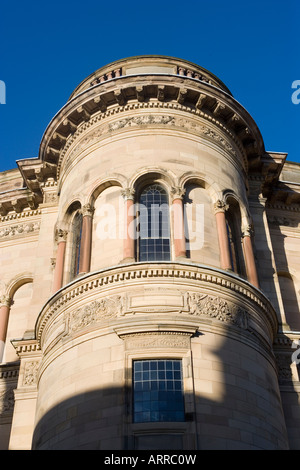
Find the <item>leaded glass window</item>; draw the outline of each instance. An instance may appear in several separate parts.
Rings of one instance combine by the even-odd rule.
[[[149,261],[170,260],[170,231],[169,210],[168,197],[166,192],[159,184],[153,184],[144,189],[144,190],[141,194],[139,202],[140,227],[139,234],[138,257],[139,261]]]
[[[160,359],[158,360],[138,360],[133,362],[133,422],[162,422],[179,421],[185,421],[182,371],[182,365],[181,360]]]

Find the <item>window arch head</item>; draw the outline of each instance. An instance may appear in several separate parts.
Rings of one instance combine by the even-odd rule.
[[[169,205],[168,196],[166,190],[159,184],[151,184],[144,188],[139,197],[139,216],[138,261],[165,261],[170,260],[171,255],[170,240],[170,228]]]

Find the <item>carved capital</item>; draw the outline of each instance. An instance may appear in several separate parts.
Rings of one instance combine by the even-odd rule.
[[[222,200],[217,200],[214,204],[214,213],[217,214],[219,212],[224,212],[228,209],[228,205]]]
[[[60,228],[56,230],[55,239],[57,242],[58,243],[63,242],[61,241],[66,241],[68,232],[67,230],[61,229]]]
[[[12,303],[12,299],[8,296],[7,295],[4,295],[0,296],[0,307],[1,307],[5,306],[10,307]]]
[[[94,207],[92,207],[92,205],[88,203],[89,204],[85,204],[82,208],[82,213],[83,217],[87,216],[91,216],[92,218],[94,211]]]
[[[254,235],[254,231],[252,226],[253,225],[249,224],[245,226],[244,226],[242,230],[242,238],[246,237],[250,237],[250,238]]]
[[[129,187],[127,188],[122,189],[121,193],[124,199],[127,200],[134,200],[135,190],[132,188]]]
[[[184,196],[186,191],[185,188],[184,188],[177,186],[171,188],[171,192],[172,200],[177,199],[182,199]]]

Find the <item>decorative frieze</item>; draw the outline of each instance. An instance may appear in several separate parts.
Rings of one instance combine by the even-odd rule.
[[[243,157],[244,165],[247,166],[247,158],[243,147],[233,131],[222,122],[197,107],[196,109],[185,106],[177,102],[154,101],[146,102],[138,102],[128,103],[123,106],[112,107],[104,112],[95,114],[88,122],[84,122],[78,126],[76,132],[70,134],[64,146],[60,152],[57,168],[57,176],[60,175],[62,164],[66,154],[68,153],[68,160],[76,153],[80,151],[88,145],[98,141],[101,136],[107,135],[111,132],[126,128],[133,128],[139,126],[164,125],[169,126],[197,134],[203,135],[221,145],[235,157],[239,155]],[[136,116],[129,116],[119,120],[105,124],[91,132],[75,145],[73,149],[69,152],[69,150],[76,140],[90,127],[108,118],[130,110],[157,109],[161,109],[178,110],[193,114],[193,118],[197,116],[203,118],[208,124],[211,123],[216,126],[214,130],[210,127],[196,122],[195,119],[189,119],[177,116],[167,115],[152,114]],[[221,130],[222,134],[217,131],[217,129]]]
[[[88,304],[73,311],[67,315],[66,321],[68,325],[68,329],[69,333],[72,333],[93,325],[104,320],[108,320],[116,317],[121,314],[122,310],[122,305],[121,296],[117,296],[113,298],[105,298],[98,300],[96,300]]]
[[[215,319],[227,323],[231,323],[244,329],[248,329],[248,314],[247,310],[231,302],[225,300],[221,297],[216,297],[207,295],[205,294],[193,293],[188,296],[189,313],[193,315]]]
[[[251,330],[257,321],[269,336],[274,337],[277,329],[277,322],[276,315],[270,304],[263,294],[252,288],[241,280],[229,275],[215,271],[181,263],[165,263],[155,265],[139,264],[134,263],[110,270],[106,270],[82,277],[68,286],[51,299],[51,303],[45,306],[38,318],[37,327],[37,340],[40,345],[43,333],[51,318],[57,318],[60,313],[66,312],[66,332],[73,332],[97,323],[114,321],[121,316],[125,322],[128,315],[143,314],[148,315],[159,313],[167,315],[169,311],[185,316],[188,321],[188,315],[202,319],[213,319],[237,326],[243,329],[249,329],[249,323],[251,315]],[[104,296],[113,289],[116,291],[120,286],[122,293],[116,292],[115,296]],[[79,301],[81,306],[71,311],[69,305]],[[147,282],[147,294],[138,288]],[[91,298],[94,294],[94,301],[84,304],[86,297]],[[124,291],[125,285],[129,289],[125,296]],[[151,283],[155,292],[150,293]],[[150,302],[145,303],[145,294]],[[256,312],[254,317],[249,310]]]
[[[3,227],[0,231],[0,239],[12,238],[13,237],[22,236],[30,234],[30,235],[39,231],[40,227],[40,222],[26,222],[24,223],[20,223],[20,224]]]
[[[163,332],[149,332],[129,334],[120,336],[125,342],[125,350],[143,349],[166,348],[176,349],[180,348],[184,349],[188,349],[190,345],[190,340],[191,334],[183,332],[184,333],[176,332],[167,331]]]

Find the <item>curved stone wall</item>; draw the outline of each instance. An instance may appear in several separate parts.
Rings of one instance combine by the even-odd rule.
[[[265,440],[267,448],[285,448],[286,444],[283,435],[284,425],[281,412],[275,365],[270,349],[277,326],[276,315],[268,301],[259,291],[237,277],[204,267],[173,263],[143,264],[137,263],[89,274],[65,287],[46,304],[37,322],[36,333],[43,356],[38,379],[39,392],[34,443],[35,449],[78,448],[101,448],[120,449],[125,445],[133,449],[135,440],[142,442],[144,434],[170,436],[174,432],[181,436],[183,449],[196,448],[196,439],[200,442],[200,448],[212,447],[215,441],[226,448],[235,445],[240,448],[261,448],[256,435],[262,423],[268,436]],[[181,358],[184,364],[185,414],[191,417],[184,423],[160,423],[132,424],[130,395],[132,361],[136,358],[167,358],[172,357]],[[243,422],[248,422],[248,433],[243,432]],[[228,406],[226,417],[222,414]],[[81,426],[81,433],[75,432]]]
[[[37,403],[33,449],[136,449],[252,449],[286,449],[287,443],[272,346],[278,327],[275,311],[259,287],[251,238],[253,234],[248,205],[248,171],[263,151],[263,142],[255,123],[220,80],[200,67],[177,59],[149,56],[142,58],[133,58],[108,65],[83,81],[47,127],[40,149],[40,158],[46,166],[54,167],[59,199],[53,253],[56,260],[52,296],[43,307],[36,323],[35,336],[41,356],[37,379]],[[179,360],[181,365],[184,400],[184,420],[173,422],[133,422],[133,366],[136,360]],[[150,184],[159,185],[166,196],[170,226],[170,261],[139,262],[138,245],[128,230],[135,217],[140,218],[140,194]],[[191,233],[198,237],[198,246],[191,244]],[[111,236],[103,236],[106,228]]]

